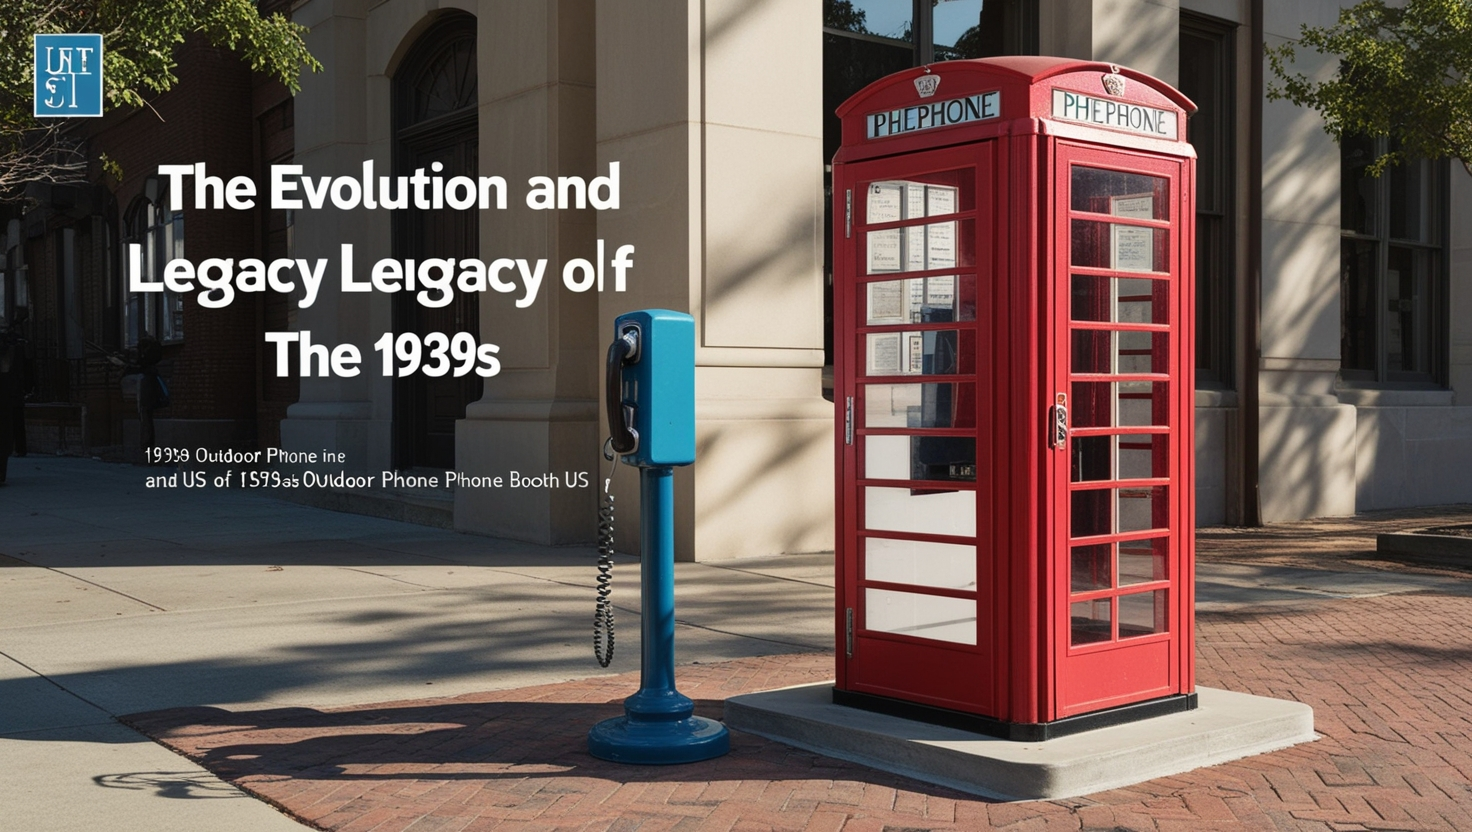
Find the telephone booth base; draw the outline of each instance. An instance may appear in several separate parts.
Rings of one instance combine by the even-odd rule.
[[[1099,729],[1195,710],[1198,706],[1198,696],[1195,692],[1165,697],[1087,713],[1043,723],[1011,723],[976,714],[940,708],[919,703],[833,688],[832,703],[838,705],[1017,742],[1040,742]]]
[[[1200,706],[1192,712],[1171,714],[1038,742],[1014,742],[833,704],[831,681],[736,696],[726,700],[724,719],[726,726],[817,753],[992,799],[1009,800],[1061,799],[1096,793],[1280,749],[1315,739],[1312,708],[1301,703],[1209,688],[1196,688]]]

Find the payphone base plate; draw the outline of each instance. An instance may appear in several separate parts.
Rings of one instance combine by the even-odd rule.
[[[697,762],[725,755],[730,748],[729,731],[722,723],[699,716],[692,716],[672,721],[636,719],[627,715],[601,721],[590,730],[588,740],[589,753],[596,758],[620,763],[661,765]]]

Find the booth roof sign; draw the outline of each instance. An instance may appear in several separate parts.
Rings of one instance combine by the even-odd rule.
[[[1052,96],[1052,117],[1060,119],[1084,123],[1174,140],[1178,138],[1176,113],[1170,111],[1124,102],[1098,98],[1079,92],[1054,88]]]
[[[874,139],[939,128],[964,123],[998,118],[1000,114],[1000,91],[992,91],[955,98],[940,100],[892,110],[866,114],[867,139]]]

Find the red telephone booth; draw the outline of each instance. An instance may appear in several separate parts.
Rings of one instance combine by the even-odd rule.
[[[834,162],[835,401],[838,409],[837,702],[1031,741],[1193,707],[1193,430],[1194,152],[1185,137],[1191,101],[1160,80],[1109,64],[1043,57],[1016,57],[940,63],[898,73],[871,84],[839,108],[844,139]]]

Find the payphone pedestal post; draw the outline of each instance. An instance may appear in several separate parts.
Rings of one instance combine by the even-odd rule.
[[[642,664],[640,689],[625,701],[625,716],[599,722],[589,733],[589,753],[601,759],[624,763],[669,764],[695,762],[723,755],[729,751],[729,732],[720,722],[693,715],[693,702],[674,688],[674,612],[673,467],[641,468],[642,590]]]

